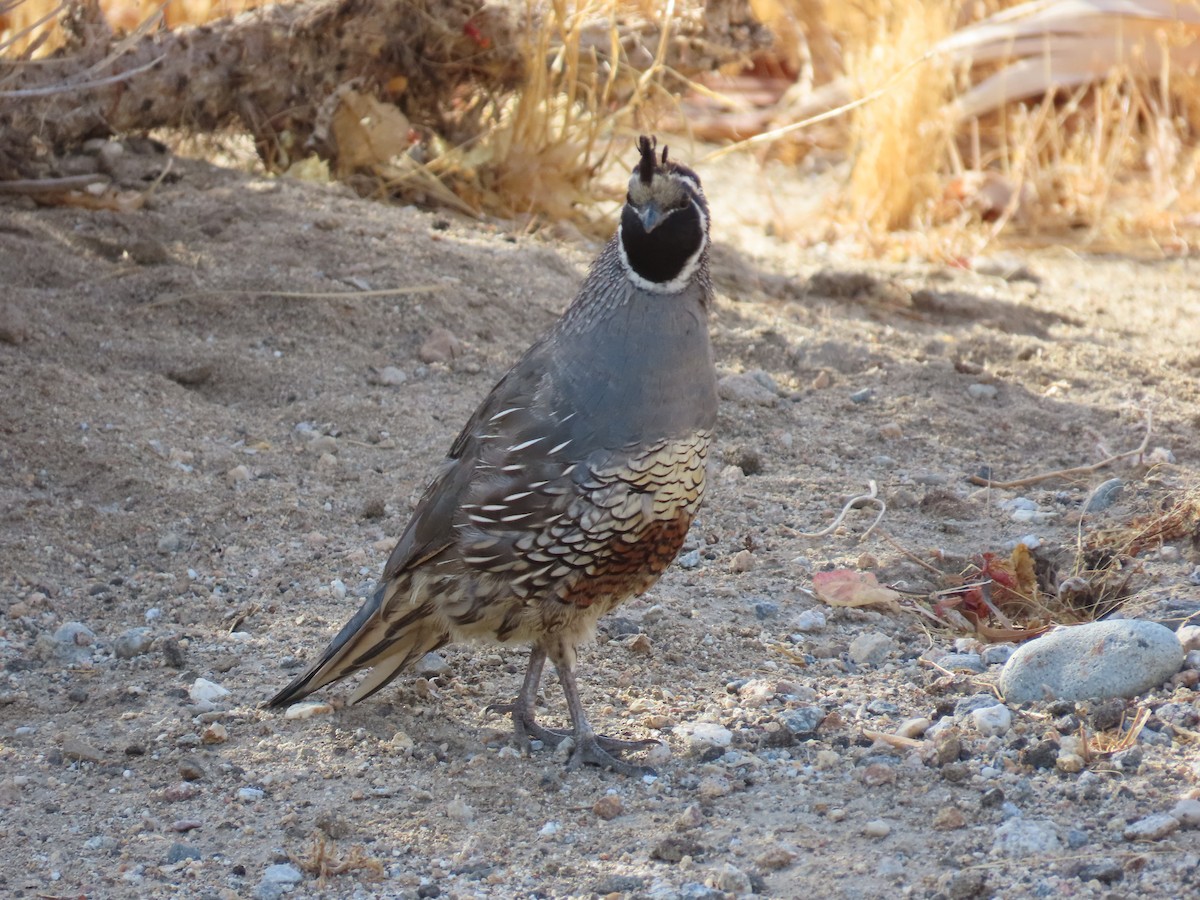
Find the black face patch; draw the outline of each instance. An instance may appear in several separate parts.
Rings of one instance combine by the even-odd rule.
[[[703,244],[705,237],[701,216],[695,204],[690,201],[683,206],[672,211],[662,210],[665,218],[653,231],[647,234],[636,211],[627,204],[622,212],[621,237],[626,256],[633,272],[650,282],[662,284],[670,281],[679,275],[689,260]]]

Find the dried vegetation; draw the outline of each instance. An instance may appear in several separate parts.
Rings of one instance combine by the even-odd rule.
[[[741,150],[799,165],[811,157],[846,173],[820,225],[780,220],[778,230],[802,240],[853,239],[868,252],[952,259],[975,256],[1000,234],[1027,241],[1064,240],[1102,248],[1168,253],[1185,251],[1200,225],[1197,144],[1200,5],[1162,0],[1042,0],[1017,4],[1004,0],[864,0],[849,5],[821,0],[514,0],[506,5],[424,0],[404,4],[402,39],[361,46],[330,37],[360,12],[331,3],[299,4],[305,15],[280,14],[273,4],[259,19],[314,36],[313,70],[342,51],[352,61],[273,98],[263,82],[282,77],[268,66],[229,74],[224,83],[244,85],[219,102],[220,86],[146,127],[211,129],[232,122],[254,134],[261,159],[278,171],[314,158],[366,194],[424,200],[510,217],[584,221],[605,191],[596,177],[614,146],[640,127],[683,127],[700,139],[742,141]],[[4,0],[0,13],[0,111],[24,101],[41,116],[39,137],[59,145],[45,110],[87,107],[77,82],[116,78],[116,108],[135,108],[134,64],[164,66],[138,47],[169,48],[161,30],[208,23],[228,40],[219,20],[254,8],[257,0],[103,0],[104,27],[86,5],[40,0]],[[59,107],[38,105],[34,92],[57,88]],[[9,152],[6,178],[36,174],[16,166]],[[113,129],[137,128],[136,117],[115,117]],[[87,60],[84,70],[61,68],[72,54]],[[4,116],[29,131],[31,122],[9,112]]]

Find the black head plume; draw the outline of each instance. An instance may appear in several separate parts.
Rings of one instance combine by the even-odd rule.
[[[638,169],[639,178],[642,183],[650,185],[657,163],[655,155],[656,137],[643,135],[638,138],[638,148],[641,156]],[[665,147],[664,149],[664,162],[665,160]]]

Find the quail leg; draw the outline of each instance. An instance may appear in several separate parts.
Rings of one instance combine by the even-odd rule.
[[[486,713],[512,714],[516,742],[523,755],[530,755],[530,740],[538,740],[550,748],[557,747],[570,733],[544,728],[536,722],[535,703],[547,654],[546,648],[536,644],[531,650],[523,685],[516,699],[510,703],[488,705]]]
[[[626,762],[613,755],[647,749],[657,744],[655,740],[628,741],[597,735],[588,721],[579,697],[573,664],[575,655],[572,647],[568,653],[558,654],[555,664],[566,699],[573,727],[574,748],[567,763],[567,770],[574,770],[588,764],[610,769],[620,774],[635,776],[655,774],[653,769]]]

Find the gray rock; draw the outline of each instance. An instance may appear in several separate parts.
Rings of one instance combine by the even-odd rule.
[[[873,388],[867,387],[854,392],[851,394],[849,399],[856,404],[864,404],[870,402],[874,397],[875,393]]]
[[[817,633],[821,632],[826,628],[827,620],[823,612],[817,609],[808,609],[800,613],[796,618],[792,626],[797,632],[810,633]]]
[[[143,654],[150,650],[154,640],[151,628],[139,627],[124,631],[115,641],[113,645],[114,654],[121,659],[130,659]]]
[[[994,644],[983,649],[981,656],[983,663],[987,666],[1006,664],[1016,650],[1016,646],[1011,644]]]
[[[979,674],[985,671],[986,667],[980,654],[972,653],[948,653],[936,661],[938,665],[953,672],[967,672]]]
[[[663,896],[668,897],[672,900],[728,900],[729,895],[725,891],[696,882],[688,882],[679,886],[678,890],[673,890]]]
[[[684,569],[694,569],[700,566],[701,558],[699,549],[694,549],[679,556],[677,562],[680,567]]]
[[[986,736],[998,736],[1006,734],[1012,726],[1012,714],[1005,705],[995,705],[974,710],[970,715],[973,723],[980,734]]]
[[[1001,705],[1001,701],[999,701],[993,693],[979,693],[961,699],[956,702],[954,708],[954,716],[959,717],[964,717],[980,709]]]
[[[854,662],[863,665],[879,665],[886,661],[888,657],[896,648],[896,643],[890,636],[877,632],[871,632],[857,636],[849,645],[849,655]]]
[[[1084,513],[1093,513],[1102,511],[1113,505],[1124,488],[1124,482],[1119,478],[1113,478],[1102,483],[1092,492],[1084,508]]]
[[[1124,876],[1124,870],[1119,862],[1110,858],[1098,859],[1100,860],[1087,861],[1077,864],[1073,869],[1073,874],[1082,881],[1096,880],[1104,884],[1112,884],[1122,880]]]
[[[297,867],[289,863],[270,865],[264,872],[263,881],[281,884],[299,884],[303,879],[303,874]]]
[[[202,859],[202,855],[201,851],[192,846],[177,842],[172,844],[168,849],[165,860],[167,864],[172,864],[181,862],[185,860],[198,860]]]
[[[257,885],[253,896],[255,900],[280,900],[284,895],[284,886],[278,883],[264,880]]]
[[[386,366],[378,369],[371,369],[367,377],[368,383],[384,386],[398,386],[404,384],[408,379],[407,374],[402,370],[393,366]]]
[[[799,706],[780,715],[779,720],[787,731],[798,738],[806,737],[815,733],[825,717],[825,712],[821,707],[813,706]]]
[[[415,669],[416,674],[427,678],[434,677],[444,674],[450,670],[451,666],[441,655],[432,651],[428,653],[417,662]]]
[[[718,380],[718,394],[721,399],[739,403],[769,406],[775,405],[778,401],[778,393],[765,386],[753,373],[730,374]]]
[[[1053,822],[1045,819],[1026,819],[1022,817],[1016,817],[1005,822],[996,829],[992,853],[1002,856],[1015,858],[1057,852],[1061,845]]]
[[[60,626],[53,634],[52,639],[53,649],[56,656],[61,659],[68,662],[80,662],[91,658],[91,648],[96,638],[95,634],[85,625],[79,622],[67,622]]]
[[[970,398],[977,401],[995,400],[998,395],[998,390],[994,385],[983,383],[973,383],[967,386],[967,392]]]
[[[1156,686],[1178,672],[1184,657],[1183,649],[1174,632],[1159,624],[1142,620],[1111,620],[1059,629],[1026,643],[1015,652],[1001,673],[1000,688],[1007,701],[1019,703],[1036,700],[1059,699],[1077,700],[1135,696]]]
[[[761,601],[754,604],[755,615],[761,622],[774,617],[778,614],[779,608],[778,604],[771,601]]]
[[[617,874],[606,877],[591,888],[596,893],[603,895],[613,893],[634,893],[642,889],[646,883],[646,879],[641,876],[622,874]]]
[[[176,533],[172,532],[168,532],[161,537],[157,544],[157,550],[161,553],[171,553],[179,551],[183,548],[183,539]]]
[[[1143,818],[1129,825],[1124,829],[1123,836],[1128,841],[1157,841],[1168,836],[1178,829],[1180,825],[1180,820],[1167,813],[1157,813]]]

